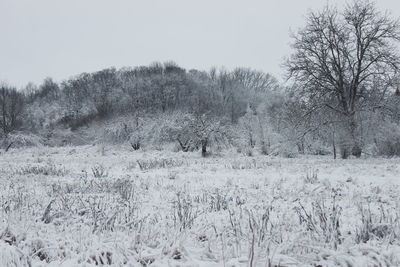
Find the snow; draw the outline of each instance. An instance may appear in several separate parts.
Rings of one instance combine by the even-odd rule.
[[[15,241],[11,242],[0,234],[0,266],[97,266],[258,266],[313,266],[349,266],[400,265],[399,227],[400,209],[399,203],[400,159],[370,158],[342,160],[334,160],[326,156],[307,156],[290,159],[258,155],[247,157],[232,151],[226,151],[203,159],[198,152],[133,151],[121,146],[81,146],[75,147],[51,148],[47,147],[14,149],[0,155],[0,232],[15,235]],[[96,168],[103,172],[97,175]]]

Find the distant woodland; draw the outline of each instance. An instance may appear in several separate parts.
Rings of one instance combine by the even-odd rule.
[[[377,155],[391,156],[400,155],[400,60],[399,53],[400,27],[398,21],[379,11],[372,2],[357,1],[342,9],[327,7],[323,10],[308,13],[306,26],[292,36],[292,54],[288,55],[284,65],[287,75],[281,83],[270,74],[248,68],[199,70],[182,68],[173,62],[155,63],[148,66],[129,67],[120,69],[110,68],[91,73],[83,73],[58,83],[48,77],[39,85],[30,83],[23,88],[17,88],[5,83],[0,83],[0,122],[2,146],[5,151],[18,147],[38,145],[49,145],[53,146],[104,143],[127,145],[133,150],[153,148],[158,149],[172,148],[177,151],[198,151],[204,156],[225,149],[232,149],[250,156],[255,153],[293,157],[302,154],[330,155],[343,158]]]

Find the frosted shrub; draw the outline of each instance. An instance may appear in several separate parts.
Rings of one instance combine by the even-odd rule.
[[[252,157],[254,154],[253,149],[250,147],[245,147],[244,149],[243,147],[242,153],[247,156],[250,157]]]
[[[228,207],[227,193],[223,193],[222,191],[217,188],[214,192],[210,194],[210,203],[209,201],[211,211],[217,211],[226,210]]]
[[[277,150],[279,155],[285,158],[296,158],[298,155],[298,150],[296,144],[293,142],[286,142],[279,145]]]
[[[95,178],[100,178],[107,177],[108,175],[108,173],[106,169],[103,165],[99,164],[98,164],[91,168],[92,172],[92,173]]]
[[[105,139],[114,143],[121,143],[125,142],[129,140],[134,130],[134,125],[133,127],[132,123],[126,122],[117,122],[106,128],[103,135]]]
[[[133,182],[128,179],[117,179],[113,184],[113,188],[117,191],[120,196],[124,201],[128,201],[132,199],[134,195],[135,189]]]
[[[41,165],[43,164],[22,166],[14,171],[15,174],[23,175],[27,175],[31,174],[36,175],[57,176],[64,176],[68,174],[69,172],[64,166],[56,165],[52,163],[48,163],[44,165]]]
[[[8,227],[0,234],[0,240],[10,245],[15,245],[16,241],[16,236],[12,233]]]
[[[400,126],[396,124],[392,123],[387,123],[386,127],[381,127],[377,135],[377,138],[375,139],[376,151],[378,155],[382,155],[391,157],[394,156],[400,156]]]
[[[304,177],[304,181],[305,183],[314,184],[318,182],[318,170],[313,169],[309,169],[308,171],[307,169],[306,175]]]
[[[371,240],[376,239],[380,240],[384,239],[388,239],[389,242],[393,242],[397,238],[399,233],[395,229],[396,221],[398,217],[398,214],[393,214],[392,210],[384,210],[383,205],[379,209],[381,214],[375,214],[371,211],[376,209],[376,204],[378,203],[372,203],[369,199],[367,203],[358,203],[358,210],[360,214],[361,218],[361,224],[357,227],[355,239],[356,243],[365,243]],[[371,206],[375,206],[375,207],[371,208]]]
[[[184,161],[177,159],[169,159],[161,158],[159,159],[137,160],[137,162],[141,170],[147,170],[161,168],[169,168],[182,166],[184,163]]]
[[[181,231],[187,228],[191,228],[194,222],[194,221],[199,214],[198,215],[198,210],[194,208],[193,203],[190,196],[188,195],[183,194],[182,192],[178,192],[176,195],[176,199],[173,203],[173,207],[174,213],[173,215],[175,228],[176,227],[178,227]]]
[[[134,132],[129,139],[129,142],[133,150],[135,150],[135,151],[140,149],[142,145],[143,139],[143,134],[140,132]]]
[[[253,169],[260,169],[268,167],[270,164],[270,163],[266,161],[262,161],[254,159],[233,159],[231,163],[227,164],[226,165],[225,167],[232,169],[238,170]]]
[[[6,149],[6,150],[10,148],[30,147],[34,147],[41,146],[43,142],[43,140],[38,136],[31,133],[15,132],[16,133],[12,133],[7,137],[9,138],[4,139],[2,143],[2,147]]]
[[[294,209],[298,216],[300,224],[305,225],[306,229],[311,235],[314,238],[318,241],[327,243],[332,245],[335,250],[342,241],[340,225],[340,221],[342,209],[337,203],[336,199],[338,195],[337,191],[333,189],[333,195],[330,199],[326,200],[322,198],[316,200],[311,203],[311,208],[308,208],[303,205],[299,199],[298,202],[298,206],[294,207]]]
[[[28,257],[20,250],[16,247],[8,244],[0,240],[0,266],[5,267],[31,267],[31,263]]]
[[[51,257],[50,256],[47,252],[46,250],[46,246],[42,240],[40,239],[35,239],[34,241],[33,239],[30,245],[31,249],[31,253],[32,257],[38,257],[39,260],[47,262],[47,263],[51,261]]]

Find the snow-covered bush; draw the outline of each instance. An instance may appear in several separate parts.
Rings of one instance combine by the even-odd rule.
[[[58,165],[54,165],[56,164],[49,162],[51,163],[34,164],[33,166],[32,164],[21,166],[17,169],[14,170],[14,173],[20,175],[36,175],[57,176],[64,176],[68,174],[69,172],[64,166]]]
[[[137,160],[138,167],[142,170],[157,169],[164,168],[169,168],[182,166],[185,162],[182,160],[170,158],[166,159],[167,158],[155,158],[151,159],[143,159]]]
[[[102,140],[116,144],[129,143],[134,150],[144,147],[151,148],[158,148],[168,143],[174,142],[176,137],[174,130],[175,126],[174,114],[145,117],[134,116],[132,117],[123,117],[114,122],[109,123],[105,129]]]
[[[28,257],[21,250],[14,246],[8,244],[0,240],[0,266],[5,267],[31,267],[31,263]]]
[[[107,141],[113,143],[122,143],[126,142],[130,140],[134,132],[139,130],[139,125],[142,125],[142,120],[138,118],[137,122],[134,118],[127,117],[125,118],[121,118],[116,121],[105,127],[103,135],[103,138]]]
[[[234,128],[236,129],[235,137],[236,141],[235,144],[238,148],[240,152],[245,153],[243,154],[251,155],[254,149],[257,149],[261,154],[268,155],[276,153],[273,148],[277,146],[277,144],[282,142],[282,136],[274,131],[273,126],[268,115],[263,110],[254,111],[248,107],[246,114],[239,119],[238,126]]]
[[[91,168],[93,176],[93,177],[98,178],[103,178],[108,176],[108,173],[106,169],[103,165],[99,164],[97,164]]]
[[[18,132],[14,132],[10,134],[9,133],[8,137],[3,139],[2,142],[2,147],[5,149],[15,148],[26,147],[33,147],[42,146],[43,142],[43,138],[32,133]]]
[[[65,111],[62,107],[56,100],[51,103],[42,102],[40,103],[36,102],[29,105],[25,111],[24,118],[24,124],[25,128],[32,129],[36,129],[38,130],[47,128],[55,124],[61,120],[64,116]]]
[[[277,137],[276,139],[277,141],[271,145],[268,146],[269,155],[276,156],[278,156],[286,158],[294,158],[298,156],[299,152],[296,142],[292,141],[286,140],[280,136],[275,136]]]
[[[43,141],[44,145],[53,147],[66,146],[78,146],[87,144],[93,142],[93,138],[89,138],[81,132],[72,131],[71,129],[48,129],[47,131],[40,133],[43,137]]]
[[[396,156],[400,156],[400,125],[395,123],[391,123],[387,122],[385,125],[377,129],[377,134],[376,132],[375,139],[376,153],[379,155],[390,156],[388,157]]]

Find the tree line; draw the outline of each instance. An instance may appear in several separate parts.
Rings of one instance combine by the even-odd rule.
[[[226,142],[249,154],[255,149],[267,155],[276,153],[290,156],[298,153],[331,154],[347,158],[351,155],[358,157],[373,152],[388,155],[400,155],[400,106],[399,52],[400,30],[399,21],[378,10],[373,2],[357,0],[340,9],[328,5],[320,11],[311,11],[307,16],[306,26],[293,35],[292,50],[284,65],[287,72],[286,82],[282,84],[270,74],[247,68],[237,68],[231,71],[213,68],[209,71],[187,70],[172,62],[154,63],[149,66],[116,69],[110,68],[91,73],[83,73],[57,84],[49,77],[39,86],[30,83],[20,91],[4,83],[0,87],[0,123],[3,139],[17,131],[41,134],[45,130],[63,127],[78,130],[94,121],[101,121],[129,116],[130,120],[104,132],[114,132],[114,137],[123,135],[123,141],[129,141],[134,149],[139,149],[146,138],[154,133],[156,126],[165,125],[164,129],[156,131],[170,142],[174,140],[182,151],[201,149],[204,156],[207,152],[207,147],[213,144]],[[153,124],[161,117],[168,125],[158,121],[158,125]]]

